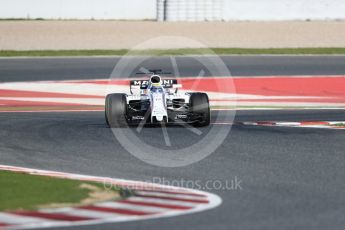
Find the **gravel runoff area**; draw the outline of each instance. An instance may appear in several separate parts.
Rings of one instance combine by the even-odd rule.
[[[151,38],[156,38],[160,36],[178,36],[185,37],[204,43],[207,47],[220,48],[234,47],[243,48],[280,48],[303,47],[345,47],[345,22],[327,21],[321,21],[303,22],[299,21],[289,22],[178,22],[171,23],[167,22],[134,21],[0,21],[0,50],[40,50],[47,49],[51,50],[74,49],[129,49]],[[179,48],[199,48],[198,45],[192,42],[179,42],[174,39],[166,40],[163,39],[155,42],[146,48],[158,48],[162,49]]]

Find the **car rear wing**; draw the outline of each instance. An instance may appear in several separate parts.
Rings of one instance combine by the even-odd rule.
[[[147,89],[149,84],[149,80],[131,80],[130,83],[130,91],[132,94],[132,89],[139,89],[144,90],[142,89]],[[161,80],[163,88],[169,89],[170,88],[175,88],[173,89],[181,88],[182,86],[180,83],[179,85],[177,79],[163,79]]]

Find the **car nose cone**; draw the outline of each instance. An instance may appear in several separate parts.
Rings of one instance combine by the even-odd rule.
[[[160,122],[163,121],[163,116],[156,116],[156,120]]]

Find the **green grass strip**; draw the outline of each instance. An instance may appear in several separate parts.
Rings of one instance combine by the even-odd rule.
[[[345,127],[345,123],[337,123],[335,124],[330,125],[332,126],[341,127]]]
[[[60,56],[121,56],[125,55],[140,56],[146,55],[151,56],[183,55],[255,55],[345,55],[345,48],[271,48],[265,49],[243,48],[212,48],[208,49],[168,49],[162,50],[158,49],[144,50],[132,50],[130,51],[125,49],[115,50],[30,50],[26,51],[6,50],[0,50],[0,57],[14,57],[27,56],[31,57]]]
[[[32,210],[37,209],[38,206],[51,204],[66,203],[77,204],[82,200],[88,197],[90,191],[87,189],[80,188],[81,183],[95,185],[103,189],[104,189],[103,184],[101,184],[90,182],[82,182],[74,180],[56,178],[18,173],[4,171],[0,171],[0,211],[15,210]]]

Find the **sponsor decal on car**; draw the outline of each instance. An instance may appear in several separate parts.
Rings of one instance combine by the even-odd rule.
[[[175,117],[175,119],[186,119],[188,116],[185,114],[177,114]]]
[[[142,116],[134,116],[133,115],[132,120],[144,120],[144,117]]]

